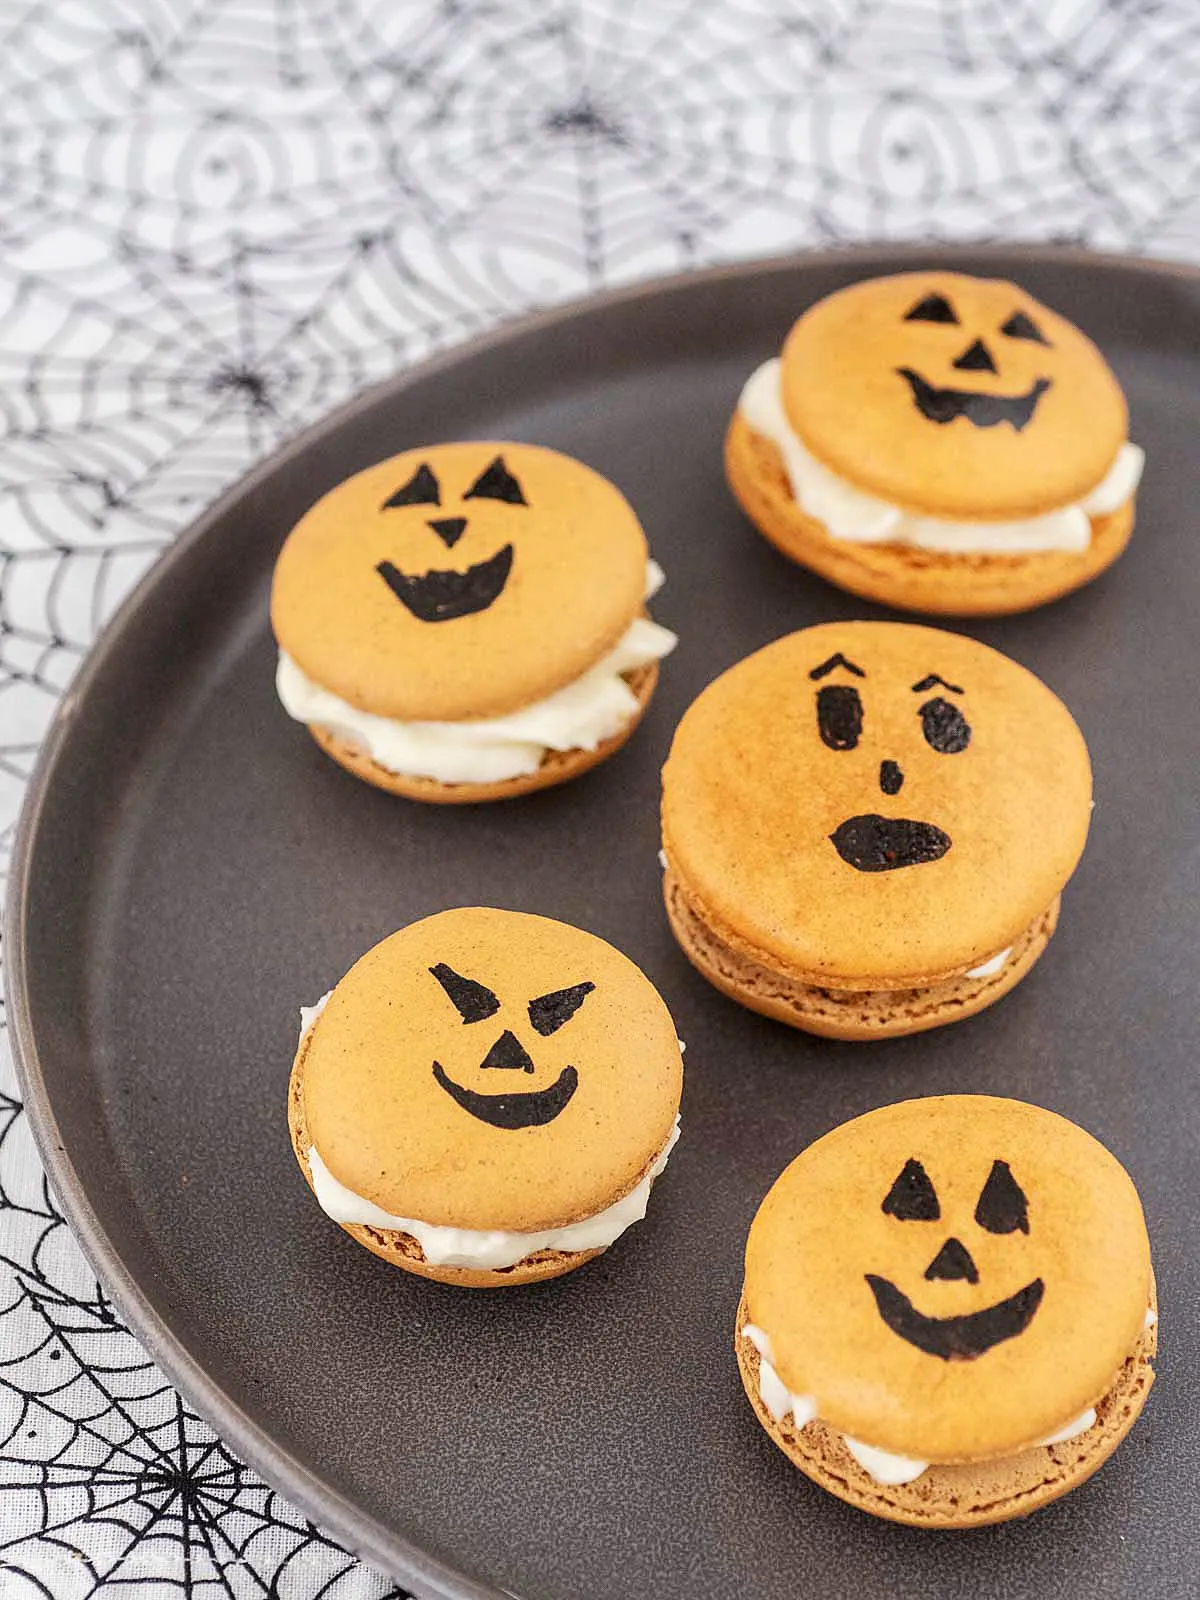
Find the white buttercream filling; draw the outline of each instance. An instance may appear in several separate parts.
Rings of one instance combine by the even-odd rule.
[[[380,766],[400,775],[429,778],[444,783],[494,783],[536,772],[547,751],[593,750],[623,729],[639,711],[639,700],[622,675],[664,658],[676,646],[677,635],[646,617],[636,617],[611,651],[574,681],[541,700],[500,717],[467,721],[406,721],[378,716],[358,709],[311,680],[291,657],[281,650],[276,675],[277,692],[286,711],[299,722],[324,728],[364,749]],[[650,598],[664,582],[661,569],[651,560],[647,565],[646,599]]]
[[[1009,946],[991,958],[964,973],[966,977],[980,979],[992,976],[1002,969],[1011,953],[1013,947]]]
[[[634,1223],[645,1217],[652,1183],[663,1171],[680,1132],[678,1115],[671,1135],[649,1171],[634,1189],[601,1212],[568,1224],[535,1232],[466,1229],[432,1224],[391,1214],[347,1188],[329,1172],[314,1145],[307,1153],[315,1194],[320,1206],[334,1221],[405,1233],[417,1241],[428,1264],[493,1269],[510,1267],[541,1250],[576,1252],[607,1248]]]
[[[1140,446],[1123,442],[1106,476],[1082,500],[1037,516],[1009,521],[952,521],[913,513],[864,493],[820,463],[805,447],[789,422],[781,400],[781,360],[772,357],[753,373],[742,391],[738,407],[749,426],[774,444],[782,456],[794,499],[801,510],[823,524],[833,537],[850,542],[900,544],[949,553],[1013,554],[1022,552],[1057,550],[1079,552],[1087,549],[1091,539],[1091,518],[1113,512],[1133,495],[1141,479],[1145,458]]]
[[[759,1353],[759,1393],[765,1408],[776,1423],[782,1422],[790,1413],[798,1430],[820,1417],[816,1396],[794,1394],[784,1384],[775,1367],[772,1341],[763,1329],[748,1322],[741,1331]],[[895,1454],[864,1443],[845,1434],[840,1434],[848,1451],[868,1475],[881,1484],[895,1486],[913,1481],[930,1467],[930,1461]],[[1085,1432],[1096,1423],[1096,1410],[1090,1407],[1057,1430],[1039,1441],[1031,1448],[1043,1447],[1064,1442]],[[1155,1313],[1147,1311],[1146,1327],[1152,1325]]]
[[[549,1249],[572,1253],[607,1248],[633,1224],[645,1218],[652,1183],[661,1174],[680,1135],[680,1120],[677,1114],[670,1137],[644,1178],[628,1193],[602,1211],[571,1223],[535,1232],[464,1229],[393,1215],[343,1185],[329,1170],[314,1145],[306,1152],[315,1196],[321,1207],[334,1221],[405,1233],[416,1240],[427,1263],[437,1266],[459,1266],[493,1270],[513,1266],[535,1252]],[[313,1007],[301,1007],[301,1043],[330,999],[330,990]]]

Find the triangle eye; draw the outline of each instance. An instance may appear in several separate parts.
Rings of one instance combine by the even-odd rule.
[[[461,976],[445,963],[439,963],[429,969],[457,1010],[464,1023],[478,1022],[492,1015],[500,1009],[500,1004],[496,996],[490,989],[474,980]]]
[[[428,504],[437,506],[441,504],[439,483],[427,463],[422,463],[408,481],[383,502],[381,509],[389,509],[407,506]]]
[[[595,986],[592,982],[586,981],[574,986],[540,996],[529,1002],[528,1009],[531,1024],[540,1035],[548,1036],[556,1031],[572,1017]]]
[[[974,1213],[976,1223],[988,1231],[997,1234],[1007,1234],[1017,1231],[1029,1234],[1028,1207],[1026,1196],[1014,1178],[1007,1162],[995,1159]]]
[[[1050,348],[1050,343],[1033,320],[1024,311],[1015,311],[1001,327],[1000,332],[1008,337],[1039,343]]]
[[[944,296],[932,292],[917,302],[906,314],[903,321],[922,321],[946,324],[958,324],[959,320],[950,303]]]
[[[883,1212],[900,1220],[934,1221],[940,1219],[940,1206],[932,1183],[922,1164],[910,1157],[897,1177],[881,1207]]]
[[[522,506],[527,505],[520,483],[508,470],[501,456],[497,456],[479,477],[462,498],[466,500],[484,498]]]

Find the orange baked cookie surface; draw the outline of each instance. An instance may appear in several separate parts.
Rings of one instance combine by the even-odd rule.
[[[297,1159],[324,1209],[364,1245],[410,1271],[471,1287],[557,1276],[602,1250],[644,1213],[651,1185],[673,1147],[681,1087],[681,1051],[670,1015],[655,989],[631,961],[597,937],[546,918],[485,908],[461,908],[412,924],[368,951],[313,1013],[308,1013],[292,1072],[289,1119]]]
[[[1035,606],[1089,580],[1116,558],[1128,540],[1144,456],[1129,440],[1125,397],[1100,353],[1081,331],[1014,284],[950,273],[918,272],[866,280],[832,294],[804,313],[788,335],[780,357],[764,363],[746,384],[726,440],[726,468],[735,495],[761,531],[785,553],[857,593],[916,610],[965,614],[1000,613]]]
[[[379,463],[334,488],[313,506],[290,533],[275,564],[270,619],[281,651],[277,683],[286,710],[318,733],[327,752],[366,781],[423,799],[484,799],[564,780],[618,747],[639,719],[654,685],[656,663],[674,645],[674,637],[644,615],[644,604],[661,580],[635,513],[615,486],[581,462],[536,445],[484,442],[426,446]]]
[[[1148,1239],[1137,1192],[1115,1157],[1074,1123],[1032,1105],[984,1096],[947,1096],[887,1106],[834,1129],[797,1157],[768,1192],[750,1230],[735,1345],[746,1391],[767,1431],[802,1470],[843,1499],[894,1520],[932,1526],[966,1526],[1020,1515],[1071,1489],[1102,1464],[1135,1420],[1153,1379],[1157,1323]]]
[[[663,775],[662,824],[667,909],[682,949],[705,976],[741,1003],[810,1031],[848,1039],[915,1032],[969,1015],[1005,994],[1033,965],[1054,930],[1062,890],[1082,853],[1090,818],[1092,776],[1084,739],[1066,708],[1031,672],[973,639],[917,625],[861,622],[822,625],[782,638],[735,665],[702,692],[679,723]]]

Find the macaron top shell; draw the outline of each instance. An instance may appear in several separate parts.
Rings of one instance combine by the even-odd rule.
[[[750,1319],[769,1333],[776,1369],[790,1391],[815,1396],[820,1417],[857,1440],[896,1454],[938,1462],[1001,1458],[1044,1439],[1080,1415],[1109,1389],[1140,1334],[1152,1291],[1149,1247],[1138,1193],[1117,1159],[1089,1134],[1055,1114],[1017,1101],[964,1095],[909,1101],[874,1111],[832,1130],[797,1157],[769,1191],[751,1227],[746,1252],[745,1296]]]
[[[1091,773],[1084,739],[1066,708],[1032,673],[976,640],[930,628],[896,622],[827,623],[780,639],[733,666],[704,690],[680,721],[663,774],[663,842],[687,893],[728,941],[745,940],[754,955],[804,979],[865,988],[918,987],[965,971],[1000,952],[1050,906],[1080,859],[1090,819]]]
[[[673,1021],[653,985],[627,957],[589,933],[546,918],[495,909],[460,908],[429,917],[388,937],[362,957],[337,985],[308,1039],[302,1085],[307,1126],[323,1162],[343,1185],[392,1215],[463,1229],[532,1232],[594,1216],[634,1188],[670,1137],[681,1094],[681,1056]]]
[[[278,644],[315,683],[362,711],[397,720],[450,721],[492,718],[532,704],[575,680],[612,648],[641,609],[645,586],[647,542],[632,508],[612,484],[584,464],[549,449],[525,444],[476,442],[422,446],[380,463],[339,484],[309,509],[287,538],[275,567],[270,614]]]
[[[801,441],[820,462],[864,492],[892,504],[948,520],[1005,520],[1031,517],[1078,501],[1104,479],[1128,433],[1127,409],[1120,387],[1098,349],[1082,332],[1015,284],[942,272],[917,272],[864,280],[824,298],[802,315],[784,342],[781,377],[784,407]]]

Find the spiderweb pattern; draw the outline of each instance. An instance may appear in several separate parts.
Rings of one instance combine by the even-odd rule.
[[[360,386],[498,319],[590,288],[729,258],[858,238],[1038,238],[1193,257],[1200,253],[1200,11],[1191,0],[639,0],[181,0],[0,0],[0,868],[6,862],[23,787],[55,703],[97,630],[166,542],[253,460]],[[402,1593],[351,1558],[247,1471],[181,1402],[120,1323],[61,1222],[30,1141],[4,1041],[0,1039],[0,1596],[80,1600],[120,1593],[361,1600]]]

